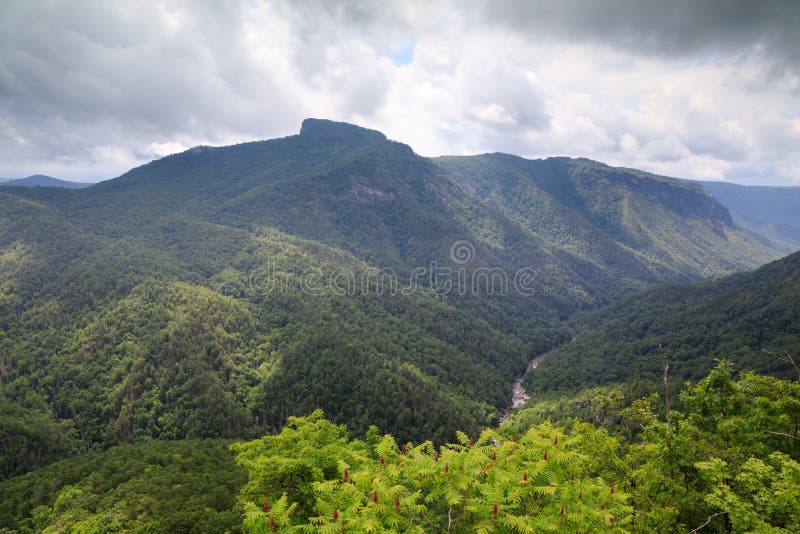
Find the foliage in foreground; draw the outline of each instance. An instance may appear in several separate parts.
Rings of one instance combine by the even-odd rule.
[[[431,442],[398,444],[391,436],[380,437],[374,429],[364,441],[348,440],[345,428],[326,421],[318,411],[306,418],[292,418],[280,434],[233,446],[239,464],[249,471],[249,480],[239,496],[245,511],[245,529],[250,532],[587,532],[591,531],[660,532],[688,531],[704,524],[704,532],[800,532],[800,384],[749,373],[734,382],[728,364],[723,362],[695,386],[686,387],[680,398],[686,413],[671,411],[668,423],[656,414],[657,394],[634,401],[615,414],[617,437],[577,419],[560,428],[548,422],[531,423],[531,416],[524,411],[497,430],[485,430],[475,441],[460,433],[458,443],[436,448]]]
[[[436,448],[430,440],[419,444],[397,444],[391,436],[378,437],[373,431],[366,442],[346,440],[345,428],[326,422],[319,411],[306,418],[292,418],[281,434],[234,447],[238,461],[249,469],[250,479],[242,492],[246,514],[245,525],[249,532],[268,532],[272,530],[316,532],[487,532],[582,531],[606,528],[617,532],[632,519],[628,496],[613,485],[622,465],[618,455],[619,441],[587,424],[578,425],[570,436],[549,425],[537,425],[521,436],[510,435],[505,429],[486,429],[475,441],[459,432],[459,443]]]
[[[538,416],[555,417],[556,413],[536,405],[520,410],[506,425],[469,437],[459,432],[457,443],[436,447],[432,442],[402,443],[372,427],[363,440],[349,438],[345,427],[325,420],[319,410],[304,418],[292,418],[280,433],[229,447],[222,441],[206,440],[128,444],[58,462],[28,474],[0,482],[0,532],[239,532],[424,532],[592,532],[687,532],[704,525],[701,532],[799,532],[800,524],[800,384],[749,373],[734,381],[729,366],[723,362],[696,385],[688,385],[680,395],[680,411],[660,412],[657,394],[631,401],[602,390],[581,398],[584,403],[572,420],[541,421]]]

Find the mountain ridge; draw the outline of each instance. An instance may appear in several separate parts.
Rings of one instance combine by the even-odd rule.
[[[378,203],[410,211],[413,196],[421,192],[440,204],[422,208],[432,213],[466,210],[473,214],[471,221],[460,221],[495,247],[506,248],[500,228],[523,225],[512,233],[526,234],[529,241],[539,229],[528,216],[493,203],[461,188],[471,185],[453,174],[452,158],[421,158],[405,145],[389,140],[379,132],[344,123],[308,118],[303,124],[300,135],[215,148],[199,147],[149,163],[97,186],[77,206],[90,212],[102,193],[128,189],[130,204],[143,200],[142,179],[153,189],[148,205],[180,198],[180,202],[161,208],[160,213],[183,209],[222,224],[251,225],[259,221],[318,240],[320,231],[330,232],[327,243],[348,248],[350,231],[337,213],[342,209],[351,211],[350,218],[369,216],[372,228],[380,228],[387,214],[371,205]],[[459,161],[492,158],[500,161],[491,172],[505,173],[509,162],[541,170],[536,186],[552,199],[543,201],[576,208],[586,227],[607,226],[605,234],[614,257],[628,256],[649,274],[638,276],[653,281],[663,280],[692,265],[690,277],[714,276],[752,267],[780,255],[769,246],[739,231],[726,209],[696,188],[674,179],[618,169],[584,159],[527,160],[515,156],[496,154],[485,156],[460,157]],[[699,246],[687,242],[671,244],[673,251],[653,251],[644,259],[636,250],[641,244],[642,227],[649,232],[647,213],[629,210],[624,198],[597,199],[609,177],[626,182],[618,185],[626,193],[644,183],[652,190],[642,192],[634,202],[661,189],[662,203],[681,217],[694,208],[692,215],[710,217],[707,225],[696,232],[715,232],[719,236]],[[353,252],[366,255],[379,263],[387,259],[382,250],[368,250],[375,236],[363,235]],[[716,260],[702,250],[717,245],[727,246],[729,261],[715,266]],[[682,259],[682,264],[664,268],[678,246],[691,249],[691,257]],[[385,250],[401,247],[391,261],[396,261],[407,249],[407,239],[384,243]],[[442,258],[429,249],[416,262]],[[565,260],[577,266],[587,259],[580,257]],[[745,253],[737,254],[734,247],[745,247]],[[596,257],[610,257],[609,253],[596,252]],[[549,256],[540,248],[534,256]],[[574,185],[569,191],[563,187],[568,181]],[[726,245],[732,232],[735,243]],[[544,234],[545,240],[552,240],[554,234]],[[326,203],[327,215],[318,208]]]
[[[312,119],[295,136],[223,147],[198,147],[157,160],[86,189],[4,188],[0,193],[0,400],[18,408],[2,432],[11,433],[24,421],[38,421],[0,461],[0,477],[29,470],[75,450],[101,449],[130,440],[249,436],[278,429],[288,417],[323,407],[331,420],[363,433],[372,424],[407,441],[427,436],[439,441],[450,439],[455,428],[472,431],[495,422],[511,394],[511,382],[534,356],[569,339],[563,320],[579,311],[617,300],[658,282],[702,279],[747,269],[777,256],[777,251],[729,222],[727,211],[698,187],[583,160],[526,160],[508,155],[428,159],[372,130]]]
[[[592,263],[620,262],[621,270],[642,271],[638,277],[653,281],[682,273],[685,280],[706,276],[717,276],[736,270],[731,266],[709,269],[715,260],[706,251],[721,245],[727,258],[736,263],[749,254],[739,250],[753,246],[755,258],[760,247],[752,235],[746,235],[735,226],[727,209],[697,186],[688,185],[678,180],[612,167],[585,159],[557,158],[531,160],[503,154],[491,154],[481,156],[443,157],[435,160],[450,171],[477,196],[487,198],[488,202],[548,241],[558,243],[568,250],[578,251]],[[749,264],[746,268],[758,266],[757,261]],[[667,235],[661,231],[669,228]]]
[[[723,182],[695,182],[716,197],[727,207],[740,225],[759,233],[778,245],[787,253],[800,247],[800,187],[748,186]]]
[[[92,183],[76,182],[58,179],[50,176],[42,175],[37,174],[18,179],[0,179],[0,186],[19,187],[55,187],[77,189],[85,188],[93,185]]]

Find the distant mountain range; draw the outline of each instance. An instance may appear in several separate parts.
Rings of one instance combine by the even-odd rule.
[[[569,341],[574,313],[613,303],[659,283],[699,281],[754,269],[783,255],[787,245],[737,221],[723,203],[696,184],[581,159],[528,160],[504,154],[429,159],[371,129],[308,118],[295,136],[217,148],[199,147],[137,167],[117,178],[75,192],[59,187],[1,188],[0,200],[0,404],[9,416],[0,422],[0,435],[14,435],[14,446],[0,456],[0,477],[29,470],[71,451],[101,448],[132,440],[254,436],[277,429],[288,417],[322,407],[328,417],[362,434],[372,424],[404,441],[427,437],[443,442],[456,428],[472,432],[494,422],[511,395],[511,383],[535,355]]]
[[[787,251],[797,250],[800,246],[800,187],[780,187],[746,186],[721,182],[696,182],[709,192],[728,208],[737,224],[752,230],[785,247]]]
[[[44,187],[57,187],[74,189],[78,189],[88,187],[94,184],[88,183],[67,181],[44,175],[33,175],[25,178],[16,179],[0,178],[0,186]]]

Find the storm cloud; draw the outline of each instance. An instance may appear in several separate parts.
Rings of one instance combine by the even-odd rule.
[[[800,35],[797,31],[800,21],[800,10],[795,0],[773,0],[753,1],[731,0],[671,0],[667,2],[632,0],[606,0],[601,2],[588,0],[563,0],[559,2],[528,2],[516,0],[499,0],[482,5],[485,18],[520,32],[544,34],[563,39],[583,41],[620,48],[636,53],[663,56],[685,56],[699,53],[716,54],[742,53],[747,54],[760,51],[775,60],[796,66],[800,58]]]
[[[633,0],[537,2],[504,0],[489,2],[210,2],[71,2],[5,1],[0,19],[0,176],[16,177],[39,172],[75,180],[113,177],[145,161],[199,144],[222,144],[294,134],[303,118],[313,116],[349,121],[381,130],[425,155],[505,151],[533,157],[556,155],[582,156],[674,176],[786,185],[800,182],[800,2],[703,1],[645,2]]]

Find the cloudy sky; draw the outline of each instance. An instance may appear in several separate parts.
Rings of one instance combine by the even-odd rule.
[[[116,176],[137,164],[199,144],[217,145],[296,134],[303,118],[311,116],[351,122],[381,130],[424,155],[465,154],[499,151],[534,157],[557,155],[581,156],[673,176],[768,185],[800,185],[800,1],[745,0],[595,0],[451,2],[215,1],[73,1],[3,0],[0,10],[0,176],[18,177],[39,173],[86,181]]]

